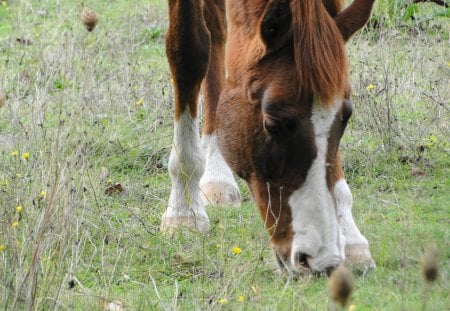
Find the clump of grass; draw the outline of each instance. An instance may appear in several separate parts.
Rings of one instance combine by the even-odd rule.
[[[207,237],[187,230],[169,239],[159,232],[160,217],[167,206],[170,188],[167,166],[173,127],[173,96],[164,48],[164,35],[168,23],[166,1],[96,1],[92,9],[101,14],[102,31],[89,36],[80,16],[81,6],[69,0],[51,1],[17,0],[0,7],[0,87],[7,95],[5,106],[0,112],[0,309],[13,310],[91,309],[122,306],[127,309],[152,310],[270,309],[327,310],[327,279],[304,275],[297,281],[275,273],[267,233],[247,190],[243,189],[246,199],[240,209],[215,206],[208,209],[212,229]],[[448,30],[433,34],[422,32],[413,37],[401,29],[370,30],[357,36],[348,45],[355,111],[344,137],[343,148],[347,176],[355,197],[355,221],[369,240],[379,268],[358,280],[358,291],[350,296],[358,310],[415,310],[422,302],[418,259],[422,241],[433,239],[439,245],[446,245],[446,208],[448,202],[449,146],[448,81]],[[436,281],[422,284],[430,290],[426,305],[438,310],[446,309],[448,287],[443,281],[449,272],[448,256],[442,255]],[[116,183],[127,187],[126,195],[107,195],[104,190]],[[423,171],[423,176],[411,176],[410,167],[413,163]],[[15,38],[32,38],[33,44],[25,44]],[[399,163],[399,155],[408,157]]]

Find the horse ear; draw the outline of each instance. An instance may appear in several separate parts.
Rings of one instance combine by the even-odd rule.
[[[341,33],[343,37],[344,41],[348,41],[352,35],[366,24],[370,16],[373,5],[375,0],[354,0],[354,2],[338,15],[334,17],[334,20]]]
[[[265,10],[262,18],[260,22],[260,35],[262,40],[266,47],[266,53],[271,53],[279,50],[290,37],[291,33],[292,12],[290,6],[290,0],[271,0],[268,4]]]

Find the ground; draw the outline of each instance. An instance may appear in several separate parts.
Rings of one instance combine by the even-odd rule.
[[[61,308],[81,310],[112,308],[111,302],[130,310],[174,309],[189,310],[195,309],[318,310],[338,309],[329,298],[326,277],[305,276],[295,280],[276,271],[266,231],[244,183],[238,182],[244,198],[240,207],[212,206],[207,209],[212,225],[208,236],[184,229],[171,237],[159,233],[160,218],[166,208],[170,188],[167,167],[173,128],[173,94],[164,48],[167,14],[166,1],[149,0],[81,1],[14,1],[3,1],[0,7],[0,92],[5,94],[5,103],[0,111],[0,308],[10,310],[30,308],[41,310]],[[382,18],[389,8],[379,1],[372,24],[349,42],[354,113],[341,146],[345,171],[355,199],[354,213],[357,224],[370,243],[377,269],[368,274],[355,276],[356,288],[350,301],[352,310],[442,310],[450,308],[449,289],[450,142],[449,81],[450,72],[449,19],[433,14],[440,7],[424,4],[414,20]],[[435,283],[424,282],[420,262],[428,244],[436,244],[439,250],[439,276]],[[80,18],[84,4],[97,12],[99,22],[92,32],[87,32]]]

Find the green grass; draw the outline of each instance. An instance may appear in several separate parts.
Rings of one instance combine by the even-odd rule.
[[[106,304],[116,300],[128,310],[178,309],[183,310],[223,309],[228,310],[338,310],[329,299],[326,278],[307,276],[294,280],[276,271],[267,233],[245,185],[240,181],[244,202],[239,208],[216,206],[208,208],[212,228],[207,237],[185,229],[170,237],[159,233],[160,217],[166,209],[170,188],[167,166],[172,136],[173,95],[164,48],[164,36],[167,25],[166,1],[83,1],[98,13],[100,22],[91,34],[86,31],[80,21],[81,1],[18,1],[0,7],[0,88],[8,96],[0,112],[0,308],[9,310],[24,309],[47,310],[53,309],[102,310]],[[354,114],[342,143],[344,167],[355,198],[354,215],[357,223],[370,242],[377,269],[365,276],[356,276],[356,288],[351,302],[359,310],[422,310],[445,310],[449,308],[449,255],[450,123],[448,78],[450,74],[448,38],[450,23],[442,17],[425,24],[404,21],[398,26],[365,30],[348,44],[353,90]],[[424,247],[434,242],[440,250],[440,275],[425,299],[426,286],[422,278],[420,264]],[[126,188],[126,194],[108,196],[104,191],[116,183]],[[234,245],[242,249],[242,254],[232,254]],[[21,157],[24,152],[31,153],[28,161]],[[24,206],[20,214],[15,211],[17,205]],[[100,177],[105,168],[109,173],[106,178]],[[29,40],[29,45],[18,41]]]

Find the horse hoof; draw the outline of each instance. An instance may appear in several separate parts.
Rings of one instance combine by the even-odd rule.
[[[209,218],[202,216],[193,217],[195,216],[168,216],[164,215],[161,220],[161,224],[160,229],[163,233],[172,235],[176,231],[181,228],[189,228],[197,230],[201,233],[205,234],[209,232]]]
[[[377,267],[370,253],[368,245],[362,244],[353,244],[351,245],[346,245],[345,248],[346,262],[351,268],[354,272],[360,275],[364,275]]]
[[[240,202],[240,194],[239,189],[235,186],[227,183],[221,182],[208,182],[200,185],[201,191],[201,197],[205,206],[209,205],[226,204],[231,204],[235,206],[239,206]]]

